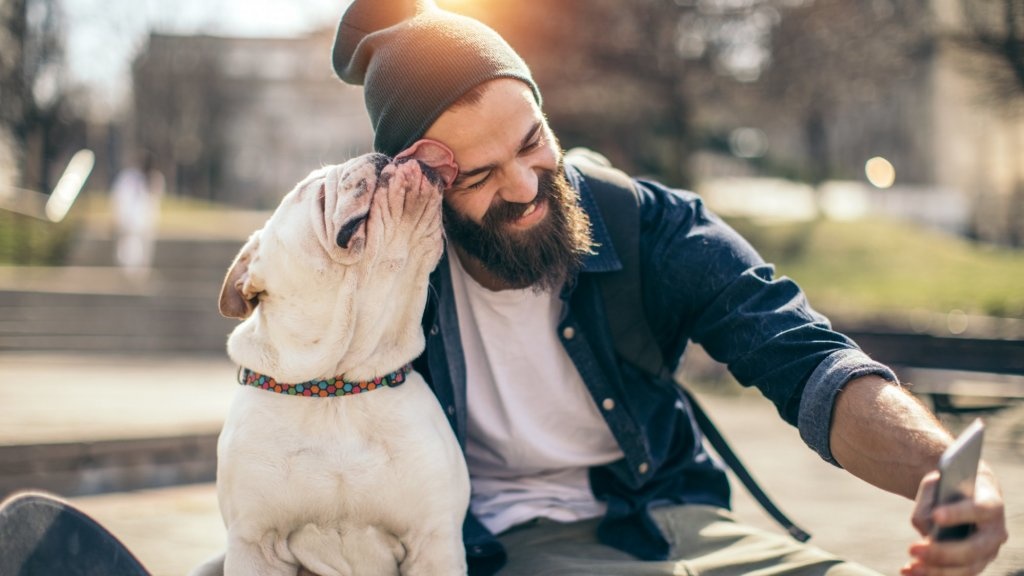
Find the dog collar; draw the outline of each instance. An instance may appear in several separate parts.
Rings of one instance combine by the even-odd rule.
[[[313,380],[295,384],[288,384],[280,383],[268,376],[260,374],[246,368],[240,368],[239,377],[240,384],[287,395],[313,397],[333,397],[360,394],[385,387],[396,387],[404,383],[407,375],[412,369],[411,362],[389,374],[368,381],[354,382],[346,381],[341,377]]]

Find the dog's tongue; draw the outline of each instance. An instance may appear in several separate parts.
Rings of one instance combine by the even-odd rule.
[[[427,139],[421,139],[397,155],[394,159],[399,160],[407,158],[413,158],[434,169],[441,178],[446,188],[451,185],[458,173],[458,168],[454,161],[454,154],[447,146],[435,140]]]

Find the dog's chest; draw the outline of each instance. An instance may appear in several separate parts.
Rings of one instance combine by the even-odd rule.
[[[301,515],[311,505],[326,501],[342,503],[346,507],[356,508],[363,498],[378,498],[380,493],[415,494],[429,490],[445,490],[444,486],[433,486],[446,482],[460,457],[452,432],[435,398],[420,375],[411,372],[406,382],[399,387],[334,398],[299,398],[248,387],[240,387],[224,426],[218,448],[219,478],[234,498],[280,498],[282,493],[303,494],[296,504]],[[249,485],[252,478],[260,478],[259,486]]]

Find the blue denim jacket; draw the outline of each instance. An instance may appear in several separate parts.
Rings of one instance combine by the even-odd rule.
[[[712,357],[726,365],[741,385],[757,387],[776,407],[783,419],[798,427],[802,439],[825,460],[834,464],[828,440],[833,401],[844,384],[853,378],[874,373],[896,382],[891,370],[867,357],[849,338],[832,330],[827,319],[811,309],[800,288],[786,277],[774,279],[774,271],[745,240],[705,208],[698,195],[637,179],[641,198],[641,250],[643,299],[649,322],[672,369],[676,367],[690,341],[700,343]],[[590,470],[592,491],[609,506],[597,532],[601,541],[643,559],[666,559],[669,546],[648,513],[649,507],[669,503],[696,503],[729,507],[729,485],[722,467],[707,453],[689,404],[674,381],[653,379],[615,356],[596,279],[601,275],[622,268],[592,195],[577,171],[568,165],[567,172],[591,221],[597,248],[561,292],[563,307],[557,330],[560,338],[625,455],[622,460]],[[466,439],[466,371],[447,259],[443,259],[431,277],[432,288],[424,318],[428,346],[415,365],[430,383],[464,448]],[[463,528],[471,574],[493,573],[506,561],[501,543],[470,513]]]

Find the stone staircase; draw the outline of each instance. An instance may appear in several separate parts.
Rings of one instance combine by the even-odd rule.
[[[153,268],[145,278],[133,278],[113,264],[113,239],[99,235],[85,233],[75,244],[68,266],[55,268],[28,268],[0,267],[0,351],[62,351],[128,353],[223,354],[225,338],[237,322],[220,316],[217,309],[217,299],[224,274],[243,242],[243,238],[209,238],[205,239],[161,238],[156,244]]]

